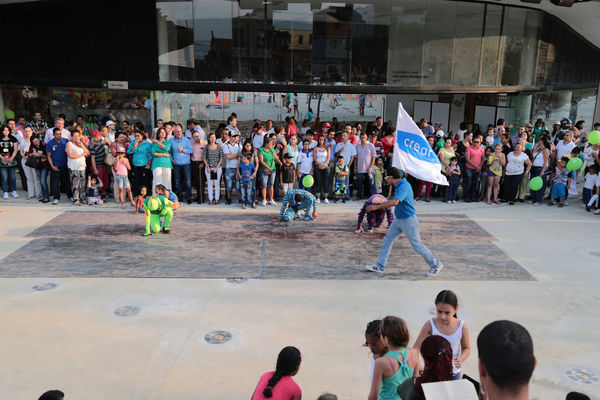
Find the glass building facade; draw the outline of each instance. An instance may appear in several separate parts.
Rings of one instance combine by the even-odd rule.
[[[598,50],[583,41],[561,23],[542,11],[527,8],[475,2],[439,0],[382,0],[342,2],[235,0],[180,0],[156,2],[159,43],[159,80],[164,81],[194,81],[262,83],[371,85],[411,88],[457,89],[463,87],[492,89],[503,88],[533,89],[550,85],[575,84],[596,87],[600,77],[600,69],[594,67],[600,60]],[[572,57],[558,57],[562,54],[576,55]]]
[[[113,118],[140,119],[149,124],[158,118],[182,121],[193,117],[215,122],[236,111],[241,120],[264,119],[283,120],[287,115],[285,94],[298,92],[301,119],[312,109],[314,116],[325,120],[366,121],[378,116],[394,121],[398,101],[416,118],[427,117],[454,131],[460,122],[474,123],[503,117],[517,125],[540,118],[553,121],[569,116],[590,121],[600,113],[597,104],[600,75],[600,50],[556,17],[542,10],[496,2],[441,0],[352,0],[340,1],[294,0],[96,0],[92,2],[49,1],[0,5],[0,21],[6,30],[21,33],[6,44],[6,54],[18,54],[31,47],[25,63],[0,61],[0,107],[27,115],[40,108],[49,115],[64,111],[69,119],[78,114],[93,118],[108,111]],[[84,20],[97,28],[74,34],[67,21]],[[102,89],[102,80],[127,81],[127,91]],[[359,95],[366,94],[364,114],[359,113]],[[31,29],[21,30],[20,20],[26,14]],[[62,21],[51,30],[44,28],[48,20]]]

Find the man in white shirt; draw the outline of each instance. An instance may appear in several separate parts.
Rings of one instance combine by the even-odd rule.
[[[217,143],[222,146],[229,141],[230,137],[229,138],[230,132],[230,131],[228,127],[224,127],[222,131],[222,136],[216,140],[216,144]]]
[[[231,203],[232,192],[234,188],[234,185],[239,198],[239,182],[236,178],[236,172],[239,165],[239,158],[242,148],[238,141],[239,139],[239,135],[233,132],[228,142],[222,145],[223,152],[225,157],[225,173],[226,195],[226,205],[232,204]]]
[[[442,129],[442,124],[438,122],[434,124],[434,133],[437,138],[442,138],[444,137],[444,133]]]
[[[173,133],[175,125],[175,123],[171,121],[168,121],[164,126],[166,133],[166,139],[169,140],[174,137],[174,133]]]
[[[239,135],[240,133],[239,129],[237,127],[237,119],[236,117],[232,115],[233,116],[229,116],[227,121],[228,125],[227,127],[232,134],[234,133]]]
[[[256,150],[263,146],[264,140],[266,134],[264,129],[264,125],[261,123],[256,123],[254,126],[254,132],[251,136],[251,138],[253,145]]]
[[[267,134],[271,134],[275,133],[275,131],[272,120],[267,120],[266,123],[265,130]]]
[[[65,139],[70,140],[71,138],[71,134],[68,130],[64,128],[64,122],[65,122],[63,118],[57,118],[55,121],[55,128],[57,128],[61,130],[61,137]],[[54,135],[53,133],[54,127],[47,130],[46,130],[44,138],[44,143],[47,144],[50,140],[54,139]]]
[[[557,160],[567,155],[572,151],[575,146],[575,144],[572,139],[573,133],[569,130],[564,133],[563,140],[559,140],[557,144],[556,143]]]

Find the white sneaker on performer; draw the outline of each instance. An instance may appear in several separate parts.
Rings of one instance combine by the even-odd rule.
[[[16,191],[13,191],[12,194],[13,198],[19,198],[19,196]]]
[[[262,206],[266,206],[267,204],[266,200],[262,200],[261,205]]]
[[[9,198],[9,194],[8,192],[4,192],[3,197],[4,199],[8,199]]]
[[[429,272],[427,274],[428,276],[433,277],[439,274],[443,267],[443,264],[440,262],[437,268],[431,267]]]
[[[270,200],[269,204],[275,206],[277,206],[277,204],[274,200]]]
[[[329,200],[326,198],[325,197],[324,202],[325,204],[329,204]]]
[[[372,265],[370,265],[366,266],[366,270],[368,271],[377,273],[382,274],[384,273],[384,269],[383,269],[376,264]]]
[[[320,204],[320,198],[317,198],[316,200],[316,204]]]

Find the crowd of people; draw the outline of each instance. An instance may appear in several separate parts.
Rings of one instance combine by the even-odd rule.
[[[454,381],[465,379],[473,383],[473,393],[483,400],[508,399],[529,399],[529,382],[537,363],[533,349],[533,340],[526,328],[515,322],[504,320],[492,322],[483,328],[477,338],[479,380],[462,374],[462,365],[471,353],[469,331],[464,321],[458,318],[458,299],[455,293],[449,290],[442,290],[435,298],[436,315],[426,321],[413,345],[409,348],[410,336],[406,322],[398,316],[388,316],[368,323],[364,334],[365,340],[364,346],[369,348],[371,361],[369,400],[425,400],[423,384]],[[300,400],[303,391],[293,378],[300,370],[302,355],[301,350],[293,346],[286,346],[278,355],[275,369],[261,375],[252,395],[252,400]],[[590,399],[584,394],[572,392],[567,395],[566,400]],[[335,395],[328,393],[321,396],[317,400],[338,399]]]
[[[23,116],[8,120],[0,128],[0,171],[4,198],[18,197],[16,175],[18,171],[22,188],[30,199],[58,204],[63,193],[75,204],[99,205],[112,198],[124,208],[153,193],[157,185],[163,184],[178,200],[218,205],[224,196],[226,205],[237,200],[243,208],[278,204],[288,190],[296,188],[308,190],[315,195],[317,204],[322,203],[366,199],[378,193],[388,197],[390,188],[385,179],[387,168],[392,165],[396,131],[391,122],[384,123],[380,116],[370,123],[341,124],[335,119],[330,122],[303,121],[300,127],[291,116],[282,125],[254,120],[248,132],[240,132],[234,112],[222,123],[207,133],[196,119],[188,120],[185,128],[181,123],[158,120],[155,128],[147,130],[141,122],[107,120],[101,127],[85,122],[83,116],[67,122],[64,115],[57,116],[52,127],[37,111],[29,121]],[[508,127],[502,118],[483,131],[476,123],[470,131],[463,122],[458,131],[445,134],[440,124],[430,125],[425,118],[417,123],[440,160],[441,171],[447,178],[449,186],[438,185],[407,176],[416,200],[431,201],[434,197],[453,205],[461,197],[466,203],[482,201],[491,204],[525,202],[538,206],[547,198],[549,205],[566,206],[568,197],[578,194],[577,179],[579,174],[584,174],[583,201],[587,210],[600,214],[598,207],[600,157],[600,144],[591,145],[586,140],[585,120],[573,123],[565,118],[548,129],[542,120],[519,127]],[[567,169],[568,161],[579,157],[585,165],[574,171]],[[530,179],[540,176],[543,186],[536,191],[529,188]],[[595,123],[594,130],[600,129],[600,123]],[[311,185],[306,184],[309,174]]]
[[[291,116],[281,125],[255,120],[247,133],[239,130],[235,113],[207,134],[196,119],[188,120],[185,129],[181,123],[157,121],[156,128],[147,130],[141,122],[116,121],[108,120],[100,127],[85,123],[82,115],[67,123],[64,116],[57,117],[51,127],[38,111],[29,122],[23,115],[9,120],[0,127],[1,177],[4,198],[17,197],[16,170],[28,198],[58,204],[63,193],[75,204],[99,205],[113,197],[123,208],[144,193],[151,194],[160,183],[183,201],[218,205],[224,193],[226,204],[231,204],[235,196],[243,208],[277,204],[288,190],[296,188],[308,190],[314,194],[317,202],[361,200],[376,194],[390,195],[385,179],[386,170],[392,163],[396,131],[390,122],[384,123],[381,116],[364,126],[360,123],[342,125],[335,119],[330,123],[316,119],[312,125],[306,119],[299,127]],[[548,204],[568,205],[567,198],[577,193],[577,171],[569,171],[565,165],[573,158],[580,158],[586,165],[580,169],[585,175],[583,198],[588,211],[598,207],[598,180],[600,144],[591,145],[586,141],[585,120],[573,124],[567,119],[558,122],[549,130],[542,120],[510,130],[502,119],[488,126],[484,133],[476,123],[470,131],[463,122],[457,132],[444,133],[441,124],[430,125],[425,118],[417,123],[440,160],[441,172],[448,178],[449,186],[438,185],[408,176],[416,200],[437,198],[452,205],[459,199],[459,186],[464,202],[509,203],[528,201],[534,205],[542,204],[548,188]],[[527,183],[539,175],[543,183],[539,190],[531,190]],[[310,175],[314,184],[307,187],[305,177]],[[596,123],[593,129],[600,129],[600,123]]]

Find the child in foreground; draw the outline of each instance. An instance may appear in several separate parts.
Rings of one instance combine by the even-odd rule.
[[[431,318],[424,324],[414,345],[415,349],[420,349],[425,339],[430,336],[435,335],[445,338],[450,344],[452,348],[452,362],[453,366],[452,375],[452,380],[457,380],[462,378],[461,368],[463,363],[468,357],[470,353],[470,345],[469,332],[464,321],[458,319],[456,314],[458,310],[458,300],[456,294],[449,290],[442,290],[435,298],[436,316]]]
[[[298,373],[302,359],[301,353],[296,347],[288,346],[281,350],[278,356],[275,371],[267,372],[261,376],[252,396],[252,400],[262,400],[266,399],[285,400],[299,400],[302,396],[302,392],[299,386],[292,377]]]

